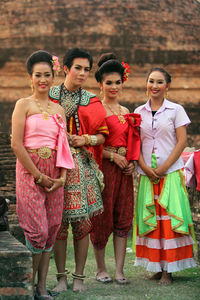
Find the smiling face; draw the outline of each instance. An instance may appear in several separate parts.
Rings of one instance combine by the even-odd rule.
[[[108,74],[104,74],[102,83],[99,84],[100,88],[102,88],[105,98],[114,99],[116,99],[119,95],[122,89],[122,84],[121,75],[117,73],[112,73]]]
[[[168,83],[167,85],[166,79],[163,73],[162,73],[158,71],[153,71],[149,76],[147,82],[147,90],[149,94],[150,98],[155,98],[164,99],[166,91],[167,87],[168,89]]]
[[[89,75],[90,69],[90,63],[88,59],[86,58],[75,58],[73,61],[73,63],[70,69],[67,68],[67,66],[64,66],[64,70],[67,76],[66,79],[69,86],[74,88],[75,87],[79,88],[87,79]]]
[[[53,82],[53,77],[52,70],[49,64],[45,62],[42,62],[34,64],[32,73],[31,77],[35,93],[36,92],[42,93],[44,92],[48,92]]]

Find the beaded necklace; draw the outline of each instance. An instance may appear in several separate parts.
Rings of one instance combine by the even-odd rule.
[[[40,110],[42,114],[44,120],[48,120],[49,119],[50,109],[50,101],[48,101],[48,104],[46,112],[42,107],[38,99],[35,98],[36,103]]]
[[[119,114],[115,111],[113,109],[109,104],[106,104],[104,103],[110,110],[113,114],[117,116],[120,122],[120,123],[124,124],[125,123],[125,119],[123,115],[122,114],[122,107],[118,104],[119,105],[119,109],[120,113]]]
[[[72,131],[72,130],[73,118],[74,120],[77,133],[79,132],[80,128],[79,118],[78,115],[78,111],[81,101],[82,93],[82,89],[80,88],[76,91],[74,92],[68,91],[64,84],[62,84],[60,90],[59,100],[59,104],[65,109],[65,113],[67,121],[69,120],[71,121],[66,123],[68,123],[67,127],[69,132]],[[70,125],[70,129],[69,127]]]

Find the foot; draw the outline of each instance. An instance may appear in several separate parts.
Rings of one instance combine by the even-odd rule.
[[[87,290],[87,287],[83,284],[83,280],[81,279],[73,279],[73,292],[82,292]]]
[[[118,284],[122,284],[120,285],[125,284],[130,284],[130,281],[127,279],[125,277],[123,273],[124,272],[116,272],[115,275],[115,282]]]
[[[115,282],[120,285],[123,285],[130,284],[130,282],[127,278],[123,277],[124,278],[115,279]]]
[[[102,283],[109,283],[113,281],[112,279],[107,272],[108,271],[101,271],[103,272],[98,272],[96,275],[96,280]]]
[[[115,282],[118,284],[128,284],[131,282],[124,276],[124,272],[122,271],[117,271],[116,269],[115,276]]]
[[[162,276],[162,272],[158,272],[152,276],[147,279],[149,280],[160,280]]]
[[[168,285],[172,284],[172,278],[171,273],[166,273],[168,272],[164,271],[162,273],[161,279],[159,280],[159,284],[162,285]]]
[[[63,278],[61,277],[58,282],[56,286],[52,291],[55,292],[59,293],[64,292],[68,291],[67,290],[67,283],[66,278]]]

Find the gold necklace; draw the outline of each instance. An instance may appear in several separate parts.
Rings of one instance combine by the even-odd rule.
[[[115,112],[109,104],[104,104],[107,105],[110,110],[114,115],[118,116],[118,118],[120,122],[120,123],[124,124],[125,123],[125,119],[123,115],[122,114],[122,108],[119,104],[119,108],[120,112],[119,115],[116,111]]]
[[[47,111],[44,110],[41,105],[39,101],[37,101],[39,100],[35,98],[36,103],[40,110],[42,114],[44,120],[48,120],[49,119],[50,109],[50,101],[48,101]]]

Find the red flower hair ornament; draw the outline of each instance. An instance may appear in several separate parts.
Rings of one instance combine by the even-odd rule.
[[[123,82],[125,82],[127,80],[130,73],[130,67],[127,63],[123,62],[121,63],[125,69],[124,71],[123,78]]]

